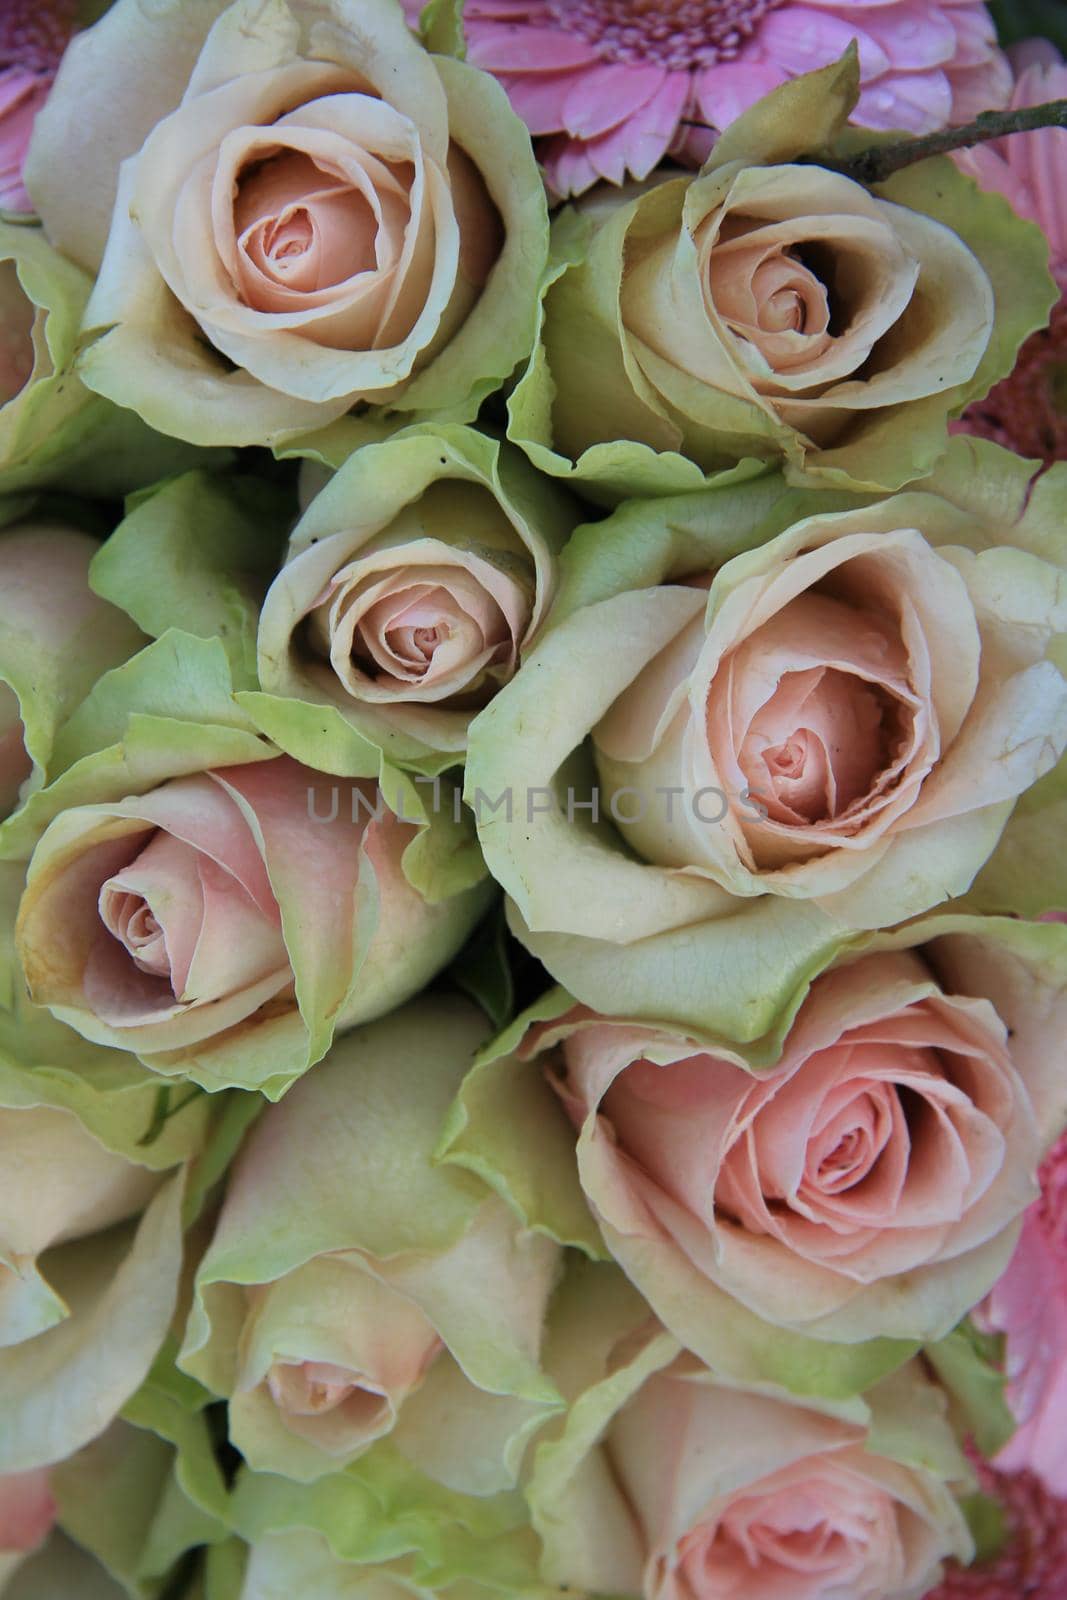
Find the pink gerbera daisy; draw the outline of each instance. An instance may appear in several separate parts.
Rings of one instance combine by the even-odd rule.
[[[465,21],[470,61],[497,76],[536,139],[549,184],[561,196],[581,193],[602,178],[615,183],[647,176],[665,155],[702,159],[714,136],[688,125],[695,120],[719,130],[784,81],[838,60],[851,40],[858,40],[863,89],[854,119],[869,127],[925,132],[970,118],[980,110],[1003,105],[1011,91],[1011,71],[996,45],[994,27],[985,6],[973,0],[643,0],[466,0]],[[420,0],[405,0],[410,17],[416,18]]]
[[[0,0],[0,210],[31,211],[33,206],[22,183],[22,171],[36,116],[47,98],[58,63],[72,32],[76,13],[76,0]]]

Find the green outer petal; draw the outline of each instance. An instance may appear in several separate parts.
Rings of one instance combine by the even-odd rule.
[[[845,127],[860,94],[860,71],[857,47],[853,41],[838,62],[789,81],[742,113],[721,135],[702,171],[711,172],[736,161],[769,165],[791,162],[801,155],[811,155],[828,149]]]
[[[618,286],[621,272],[608,247],[632,211],[625,207],[602,232],[591,235],[588,217],[568,207],[553,222],[550,261],[541,284],[534,352],[508,401],[508,435],[543,473],[568,480],[589,499],[610,505],[628,497],[678,494],[703,487],[708,481],[700,466],[677,452],[678,430],[664,432],[660,450],[623,436],[610,443],[592,444],[575,463],[555,447],[553,413],[559,391],[550,364],[545,337],[546,309],[562,297],[565,302],[588,288],[589,306],[581,302],[579,335],[574,352],[586,367],[601,364],[591,378],[591,401],[599,412],[605,398],[601,370],[605,364],[621,387],[628,382],[619,344]],[[726,473],[727,481],[763,471],[762,462],[743,462]],[[658,412],[643,406],[641,416],[662,430],[668,427]],[[596,254],[596,263],[585,266],[586,247]]]
[[[438,1140],[437,1158],[472,1171],[508,1202],[525,1226],[601,1260],[609,1257],[579,1184],[574,1152],[575,1134],[555,1094],[549,1088],[539,1070],[512,1054],[532,1024],[557,1018],[575,1004],[563,990],[551,990],[476,1056],[452,1103]]]
[[[25,1471],[63,1459],[99,1435],[131,1396],[148,1371],[167,1330],[175,1306],[182,1255],[181,1230],[182,1181],[179,1177],[168,1182],[150,1205],[131,1240],[125,1228],[68,1246],[50,1255],[73,1313],[67,1321],[30,1341],[0,1353],[0,1404],[5,1419],[0,1441],[0,1473]],[[111,1279],[100,1280],[110,1264]]]
[[[137,417],[90,393],[73,372],[80,326],[92,283],[78,267],[52,249],[38,228],[0,222],[0,261],[13,261],[23,290],[38,312],[35,334],[36,360],[32,377],[20,393],[0,408],[0,459],[5,493],[51,487],[93,495],[118,496],[195,463],[198,453],[151,432]]]
[[[146,634],[156,638],[172,628],[205,638],[220,638],[229,660],[236,688],[256,688],[256,631],[262,597],[279,564],[287,509],[276,489],[255,479],[221,479],[199,471],[175,479],[139,501],[107,541],[93,562],[91,580],[94,591],[131,615]]]
[[[557,1435],[537,1448],[527,1496],[534,1525],[545,1546],[544,1570],[548,1578],[571,1583],[583,1564],[578,1525],[610,1529],[610,1555],[618,1588],[634,1593],[640,1586],[644,1554],[631,1517],[618,1518],[619,1491],[595,1449],[614,1415],[640,1388],[647,1377],[669,1365],[682,1349],[673,1336],[649,1324],[647,1310],[614,1268],[573,1262],[552,1308],[546,1358],[571,1404]],[[629,1349],[629,1359],[614,1355]]]
[[[527,1508],[518,1493],[477,1499],[447,1490],[418,1474],[385,1443],[343,1472],[304,1486],[267,1474],[243,1472],[236,1483],[233,1503],[235,1525],[251,1545],[277,1535],[301,1531],[317,1535],[338,1562],[349,1566],[337,1590],[325,1589],[327,1600],[361,1594],[359,1567],[365,1567],[367,1578],[388,1574],[411,1585],[420,1597],[424,1589],[458,1600],[488,1600],[489,1595],[524,1596],[531,1600],[549,1600],[550,1593],[537,1577],[538,1546],[528,1526]],[[367,1590],[368,1600],[381,1600],[376,1591]]]
[[[983,1457],[992,1460],[1014,1435],[1017,1424],[1005,1398],[1006,1379],[1002,1367],[1002,1353],[995,1350],[999,1341],[980,1336],[966,1320],[943,1340],[925,1347],[924,1355],[948,1393],[956,1411],[957,1430],[962,1440],[972,1436]]]
[[[7,600],[0,593],[0,679],[11,687],[19,700],[26,749],[35,764],[29,787],[40,788],[51,765],[57,731],[85,697],[102,674],[126,661],[144,642],[141,632],[124,613],[94,598],[89,588],[89,564],[96,547],[88,537],[58,523],[29,521],[0,535],[0,575],[13,550],[26,552],[30,540],[39,555],[40,570],[32,576],[29,593],[25,577],[17,579]]]
[[[547,266],[549,231],[546,195],[526,127],[513,111],[505,91],[491,76],[448,56],[433,58],[447,97],[451,139],[475,162],[504,223],[503,250],[474,308],[443,350],[403,389],[395,404],[401,412],[433,412],[451,420],[472,421],[484,399],[500,387],[521,360],[527,357],[534,341],[537,287]]]
[[[1024,793],[1017,804],[993,854],[964,897],[964,904],[977,912],[1012,913],[1031,919],[1050,911],[1067,911],[1067,859],[1062,844],[1067,828],[1067,756],[1054,769]]]
[[[209,1396],[172,1367],[167,1351],[157,1361],[149,1377],[106,1432],[52,1471],[49,1480],[58,1505],[59,1527],[93,1555],[132,1594],[152,1600],[180,1557],[195,1547],[218,1544],[230,1537],[228,1491],[215,1456],[203,1408]]]
[[[175,776],[267,758],[273,754],[234,702],[229,664],[222,643],[171,630],[124,665],[101,678],[61,731],[53,752],[51,784],[35,793],[0,830],[0,858],[27,859],[47,825],[65,809],[144,793]]]
[[[463,24],[463,0],[430,0],[420,15],[420,32],[428,50],[433,52],[455,56],[459,59],[465,59],[466,47]]]
[[[264,690],[336,711],[356,734],[348,761],[359,764],[351,775],[364,775],[366,740],[398,764],[431,776],[462,760],[462,741],[453,727],[464,715],[433,706],[364,704],[319,688],[314,677],[303,669],[292,636],[296,619],[307,602],[307,579],[290,586],[288,569],[295,559],[306,556],[314,544],[342,534],[348,535],[343,562],[356,558],[364,544],[380,536],[403,508],[417,503],[424,490],[439,479],[466,481],[489,493],[499,505],[534,564],[537,596],[535,621],[550,604],[555,591],[557,558],[579,516],[577,506],[563,490],[539,477],[518,452],[471,428],[443,424],[407,428],[384,441],[333,458],[339,470],[308,506],[292,534],[287,561],[267,597],[259,627],[259,674]],[[346,773],[339,732],[327,770]],[[453,541],[461,548],[470,548],[473,538],[457,527]],[[447,717],[448,729],[439,744],[433,737]]]
[[[996,320],[990,343],[973,379],[959,392],[947,392],[954,412],[986,394],[993,385],[1012,370],[1018,350],[1032,332],[1047,325],[1049,314],[1060,294],[1048,268],[1048,241],[1038,225],[1022,220],[1002,195],[984,190],[946,157],[905,167],[877,189],[882,197],[934,218],[951,229],[978,257],[993,284],[996,303]]]

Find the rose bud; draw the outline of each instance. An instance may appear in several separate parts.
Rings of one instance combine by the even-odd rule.
[[[969,1487],[973,1478],[946,1422],[944,1398],[913,1363],[849,1406],[791,1401],[779,1391],[722,1385],[672,1338],[647,1323],[647,1310],[611,1269],[583,1264],[570,1272],[552,1309],[546,1356],[573,1404],[559,1437],[540,1447],[528,1493],[534,1524],[545,1542],[544,1573],[548,1581],[583,1592],[659,1600],[919,1600],[937,1580],[946,1557],[969,1559],[974,1546],[952,1489]]]
[[[789,987],[843,930],[886,926],[966,891],[996,845],[1017,797],[1055,765],[1067,742],[1067,686],[1056,662],[1066,624],[1061,524],[1053,483],[1035,502],[1029,498],[1032,469],[992,445],[954,439],[944,468],[917,490],[857,506],[850,496],[785,494],[776,478],[626,507],[575,534],[568,548],[564,582],[547,628],[515,677],[471,727],[467,787],[489,868],[513,897],[515,929],[558,981],[595,1009],[658,1016],[754,1039],[769,1023],[771,986]],[[511,809],[493,804],[506,788],[517,798]],[[589,736],[596,776],[582,762]]]
[[[816,164],[836,143],[859,91],[855,57],[781,87],[748,111],[720,138],[700,175],[673,178],[561,218],[556,225],[562,267],[546,291],[543,342],[513,398],[510,433],[543,469],[588,484],[609,498],[684,490],[745,457],[784,459],[793,478],[891,490],[925,475],[945,451],[948,419],[1009,371],[1022,340],[1045,321],[1054,296],[1042,234],[971,183],[946,159],[910,165],[871,191],[845,174]]]
[[[34,135],[25,180],[48,231],[66,253],[100,277],[85,319],[88,330],[110,330],[84,357],[84,379],[164,432],[200,443],[263,444],[335,421],[358,402],[471,416],[532,346],[537,288],[547,257],[547,211],[529,137],[495,81],[462,62],[425,53],[391,0],[363,0],[357,11],[342,0],[291,0],[268,9],[165,1],[147,20],[137,0],[118,0],[102,20],[74,40]]]
[[[997,1281],[1015,1246],[1042,1153],[1063,1125],[1067,1104],[1050,1044],[1063,1024],[1067,929],[996,918],[943,916],[860,941],[786,1001],[770,1037],[745,1052],[704,1035],[574,1008],[567,996],[546,999],[480,1059],[450,1120],[450,1158],[483,1174],[513,1199],[525,1224],[596,1251],[600,1240],[581,1223],[579,1185],[609,1250],[671,1331],[715,1370],[741,1381],[771,1381],[809,1393],[857,1393],[921,1342],[942,1339]],[[499,1135],[515,1116],[542,1129],[537,1178],[528,1155]],[[554,1089],[578,1140],[546,1105]],[[528,1077],[536,1063],[548,1081],[543,1095]]]
[[[56,732],[103,673],[127,659],[145,641],[129,617],[96,596],[88,586],[89,564],[100,546],[86,534],[58,524],[28,521],[0,533],[0,820],[15,808],[22,783],[33,774],[36,787],[43,783]]]
[[[197,1298],[180,1361],[185,1369],[229,1400],[230,1436],[253,1468],[308,1481],[340,1470],[385,1437],[425,1473],[467,1493],[488,1494],[514,1485],[527,1437],[559,1403],[537,1366],[543,1315],[560,1254],[551,1242],[519,1230],[506,1206],[482,1184],[432,1161],[442,1118],[486,1026],[481,1015],[459,1000],[426,997],[391,1017],[338,1039],[329,1057],[258,1121],[233,1168],[217,1230],[197,1275]]]
[[[421,988],[462,944],[485,903],[480,887],[429,898],[408,878],[408,851],[426,830],[393,814],[375,783],[327,780],[284,755],[179,777],[141,796],[61,811],[33,853],[16,936],[31,997],[91,1040],[135,1051],[155,1070],[188,1075],[214,1089],[232,1081],[277,1095],[327,1048],[334,1029],[384,1013]]]
[[[569,500],[532,470],[518,453],[470,429],[445,428],[416,432],[356,451],[310,504],[292,536],[285,565],[266,597],[259,630],[259,675],[266,690],[338,707],[349,722],[399,760],[463,752],[469,720],[514,673],[556,590],[556,557],[576,518]]]
[[[56,1507],[50,1490],[47,1471],[37,1470],[30,1473],[0,1476],[0,1593],[23,1560],[44,1543],[55,1521]]]

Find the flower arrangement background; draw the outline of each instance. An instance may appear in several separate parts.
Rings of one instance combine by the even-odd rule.
[[[14,1600],[944,1600],[1067,1597],[1067,1071],[1067,757],[1067,30],[1056,6],[936,0],[5,0],[0,22],[0,1596]]]

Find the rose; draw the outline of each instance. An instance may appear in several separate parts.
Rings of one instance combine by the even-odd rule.
[[[259,443],[328,423],[363,401],[403,410],[463,409],[469,417],[530,348],[536,286],[548,252],[545,202],[528,136],[494,80],[454,60],[427,56],[390,0],[370,0],[356,12],[340,0],[321,6],[295,0],[266,9],[250,0],[190,7],[171,0],[146,18],[136,0],[120,0],[100,23],[73,42],[36,130],[26,180],[51,237],[84,266],[96,267],[103,234],[112,229],[86,325],[113,331],[87,354],[83,371],[90,386],[130,406],[160,430],[199,442]],[[87,159],[57,171],[58,151],[69,151],[73,118]],[[118,161],[128,156],[113,214]]]
[[[469,719],[510,676],[553,599],[557,554],[575,520],[570,502],[531,470],[519,454],[469,429],[441,428],[415,432],[355,451],[309,506],[293,534],[285,565],[266,597],[259,629],[260,679],[268,690],[339,708],[348,722],[400,759],[463,751]]]
[[[941,1340],[995,1283],[1013,1251],[1042,1151],[1062,1128],[1066,1103],[1049,1048],[1062,1018],[1067,929],[998,918],[942,916],[852,943],[782,997],[767,1038],[744,1050],[698,1032],[575,1008],[567,995],[549,996],[481,1057],[465,1084],[449,1123],[447,1158],[472,1167],[507,1195],[526,1224],[597,1254],[606,1246],[670,1330],[714,1370],[743,1382],[772,1381],[808,1394],[858,1393],[921,1341]],[[575,1136],[530,1076],[532,1062],[544,1072],[566,1108]],[[507,1131],[517,1122],[539,1130],[537,1167]],[[599,1234],[582,1219],[583,1196],[599,1224]]]
[[[560,1254],[550,1241],[521,1232],[505,1205],[475,1179],[435,1166],[432,1159],[441,1119],[486,1025],[467,1003],[426,997],[399,1014],[339,1039],[329,1057],[257,1123],[231,1172],[217,1231],[197,1274],[197,1296],[180,1364],[229,1401],[230,1435],[252,1468],[308,1481],[343,1469],[386,1435],[421,1471],[467,1493],[488,1494],[514,1485],[526,1438],[560,1402],[537,1363],[543,1317]]]
[[[619,1260],[650,1259],[664,1237],[673,1262],[710,1281],[774,1324],[847,1341],[881,1336],[935,1338],[945,1335],[999,1274],[1029,1200],[1041,1144],[1031,1099],[1007,1048],[1003,1021],[965,994],[939,990],[926,963],[914,954],[871,954],[817,978],[787,1037],[780,1065],[755,1077],[741,1059],[666,1032],[578,1016],[561,1018],[528,1051],[561,1041],[552,1078],[582,1136],[579,1160],[583,1186]],[[663,1292],[653,1274],[644,1285],[654,1304]]]
[[[771,959],[799,973],[837,929],[885,926],[965,891],[996,843],[1017,796],[1052,766],[1067,738],[1067,694],[1053,657],[1064,625],[1058,516],[1048,502],[1026,509],[1027,470],[996,448],[954,441],[945,466],[924,489],[874,502],[784,494],[774,478],[626,508],[576,533],[567,550],[563,585],[547,629],[515,677],[471,727],[467,789],[490,870],[515,899],[515,928],[558,980],[591,1005],[760,1033],[756,993]],[[751,961],[730,950],[731,982],[709,993],[707,970],[739,938],[757,953]],[[578,804],[592,810],[593,827],[574,827]],[[590,734],[596,773],[583,764],[581,745]],[[515,797],[511,809],[494,804],[506,789]]]
[[[140,797],[62,811],[35,850],[19,915],[18,945],[31,995],[88,1038],[137,1052],[158,1069],[201,1071],[217,1086],[220,1059],[255,1052],[247,1066],[257,1085],[294,1069],[293,1041],[304,1014],[310,1053],[323,1053],[334,1027],[379,1015],[419,989],[461,943],[482,902],[469,894],[453,903],[431,904],[409,881],[402,862],[420,830],[398,819],[371,782],[325,785],[322,776],[282,756],[175,779]]]
[[[130,619],[92,593],[88,581],[89,562],[99,547],[88,535],[59,524],[37,521],[21,524],[0,534],[0,819],[15,807],[22,783],[34,772],[37,786],[43,781],[57,730],[103,673],[125,660],[144,640]]]
[[[973,1545],[950,1486],[967,1484],[969,1472],[945,1419],[944,1398],[913,1364],[882,1383],[851,1410],[791,1402],[779,1392],[721,1385],[671,1338],[641,1322],[645,1309],[609,1269],[586,1267],[570,1274],[553,1309],[548,1354],[568,1378],[572,1408],[562,1435],[539,1449],[528,1493],[535,1525],[545,1541],[545,1570],[548,1580],[584,1591],[659,1600],[824,1600],[919,1600],[936,1581],[945,1557],[969,1558]]]
[[[784,458],[792,475],[890,489],[925,475],[945,449],[947,417],[1009,371],[1021,339],[1046,320],[1051,298],[1043,239],[990,197],[979,195],[947,161],[909,168],[871,192],[844,174],[794,160],[799,155],[819,158],[839,136],[858,89],[855,63],[847,61],[781,87],[730,127],[697,177],[677,177],[615,202],[600,201],[557,222],[559,268],[545,298],[543,342],[512,402],[511,434],[544,470],[589,482],[610,497],[685,489],[745,456]],[[1010,284],[999,273],[992,243],[1010,230],[1015,263]]]

